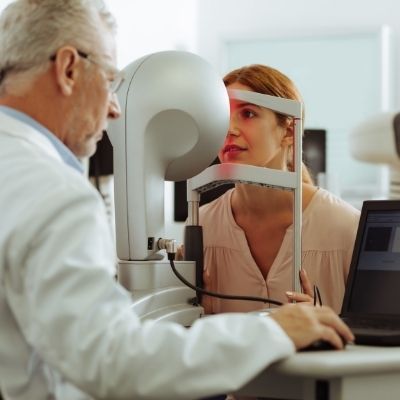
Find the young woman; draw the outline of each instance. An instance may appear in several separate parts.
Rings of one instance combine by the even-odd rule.
[[[327,191],[314,185],[307,170],[303,165],[302,200],[303,204],[302,247],[302,273],[303,293],[292,293],[293,192],[245,184],[238,184],[215,201],[202,207],[200,211],[200,222],[203,227],[204,241],[204,280],[206,289],[222,293],[267,297],[284,302],[293,301],[312,301],[314,284],[318,287],[324,304],[332,307],[336,312],[340,312],[359,216],[359,211]],[[231,99],[231,116],[229,130],[219,156],[221,162],[238,163],[283,170],[292,170],[294,134],[293,119],[262,107],[241,101]],[[232,71],[223,79],[227,88],[246,90],[301,101],[299,93],[291,80],[275,69],[261,65],[252,65]],[[205,296],[203,302],[207,313],[250,311],[265,307],[264,303],[246,301],[226,300]]]

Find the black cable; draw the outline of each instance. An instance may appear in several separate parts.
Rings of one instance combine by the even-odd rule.
[[[272,299],[261,297],[248,296],[236,295],[230,295],[209,291],[205,289],[196,286],[191,283],[184,278],[176,269],[174,262],[175,254],[173,253],[167,253],[170,264],[173,271],[177,278],[187,286],[196,291],[206,295],[223,299],[232,300],[238,300],[255,301],[260,302],[267,303],[279,306],[283,305],[283,303]]]

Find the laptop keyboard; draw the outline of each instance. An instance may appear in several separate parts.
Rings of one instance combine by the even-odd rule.
[[[400,325],[398,324],[394,324],[393,321],[379,321],[366,319],[364,320],[350,320],[342,319],[351,327],[349,328],[364,329],[368,328],[371,329],[385,330],[387,331],[391,330],[395,331],[400,330]]]

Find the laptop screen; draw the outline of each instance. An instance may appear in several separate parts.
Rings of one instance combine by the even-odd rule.
[[[400,315],[400,202],[394,201],[387,201],[388,209],[373,209],[376,203],[382,203],[376,208],[385,208],[384,202],[370,202],[364,202],[364,204],[355,246],[349,278],[351,281],[346,289],[346,312],[362,315],[372,314],[387,315]]]

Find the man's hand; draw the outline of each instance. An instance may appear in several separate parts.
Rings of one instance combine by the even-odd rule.
[[[297,349],[303,348],[318,340],[324,340],[330,342],[336,349],[342,349],[344,346],[343,342],[353,341],[354,337],[352,333],[345,323],[329,308],[325,306],[319,307],[314,307],[304,304],[288,304],[277,309],[269,314],[284,330],[294,343]]]

